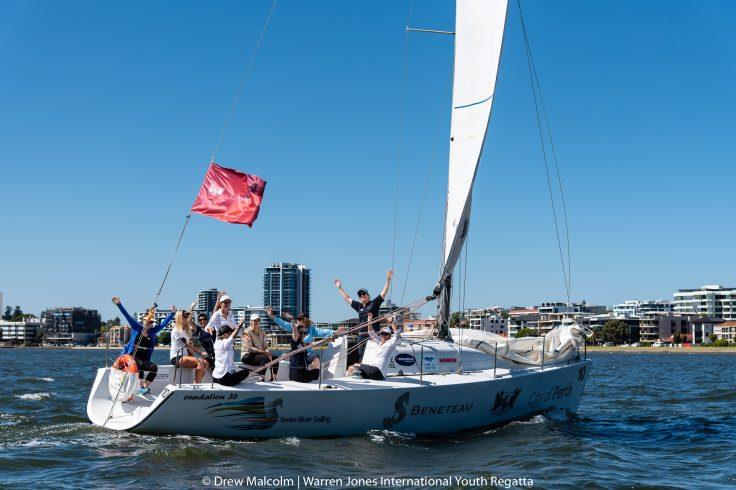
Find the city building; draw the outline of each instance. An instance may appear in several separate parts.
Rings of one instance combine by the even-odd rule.
[[[673,309],[674,313],[681,314],[693,314],[701,316],[716,317],[726,320],[736,320],[736,288],[725,288],[719,285],[705,285],[698,289],[681,289],[674,293]]]
[[[522,328],[530,329],[536,332],[539,331],[539,325],[540,315],[534,309],[534,312],[521,314],[517,313],[513,315],[509,311],[509,317],[507,321],[507,329],[509,337],[515,337]]]
[[[435,329],[437,326],[437,319],[431,317],[427,319],[420,319],[418,318],[406,321],[404,324],[404,330],[408,332],[413,331],[419,331],[427,329]]]
[[[709,336],[715,333],[715,326],[725,322],[722,319],[713,317],[691,317],[689,321],[690,326],[689,329],[689,333],[694,343],[699,344],[703,343]]]
[[[216,303],[217,299],[218,291],[217,289],[209,289],[207,290],[199,291],[196,309],[197,314],[201,313],[205,313],[209,316],[214,310]]]
[[[37,318],[33,317],[20,321],[10,321],[0,320],[0,329],[2,332],[2,343],[34,345],[40,343],[42,330],[41,321]]]
[[[614,316],[619,318],[636,317],[640,317],[652,312],[673,312],[673,304],[665,300],[650,301],[631,300],[614,306],[613,311]]]
[[[497,308],[484,308],[480,309],[469,309],[466,315],[469,329],[480,330],[504,336],[508,334],[507,319],[502,316]]]
[[[604,306],[590,305],[584,302],[579,303],[547,302],[542,304],[538,307],[539,317],[539,325],[538,329],[540,334],[544,335],[556,327],[561,325],[564,318],[577,318],[582,316],[606,314],[608,309]]]
[[[129,341],[131,337],[132,331],[131,327],[126,325],[118,325],[110,328],[107,333],[107,337],[104,341],[106,344],[109,338],[109,345],[117,347],[118,346],[122,347]]]
[[[264,268],[263,277],[263,301],[264,307],[270,306],[277,314],[288,312],[295,316],[302,313],[310,317],[310,292],[311,282],[310,269],[303,265],[281,262]]]
[[[676,333],[683,335],[689,335],[689,317],[666,312],[652,312],[639,318],[640,334],[640,341],[650,343],[667,341]]]
[[[736,342],[736,321],[729,321],[714,325],[714,333],[718,339],[722,339],[726,340],[730,342]]]
[[[101,325],[101,317],[97,310],[91,310],[80,307],[58,307],[45,310],[41,316],[41,321],[45,343],[58,345],[67,344],[88,345],[97,339]]]

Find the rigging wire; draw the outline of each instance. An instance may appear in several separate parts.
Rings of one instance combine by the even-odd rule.
[[[277,0],[274,0],[270,9],[259,36],[258,40],[246,66],[238,88],[235,95],[221,131],[216,145],[212,153],[211,160],[213,163],[215,160],[215,156],[221,145],[225,134],[228,128],[239,101],[241,95],[257,54],[259,50],[273,13],[277,4]]]
[[[399,125],[399,138],[397,146],[396,159],[396,174],[393,231],[391,270],[395,268],[396,251],[398,227],[398,215],[399,197],[402,151],[404,140],[405,112],[406,112],[406,92],[408,81],[408,31],[414,7],[414,0],[411,0],[410,4],[405,27],[403,49],[403,55],[402,78],[400,96]],[[392,298],[393,286],[393,280],[389,292],[389,298]]]
[[[570,259],[570,246],[568,221],[558,162],[552,141],[551,131],[545,109],[544,119],[547,126],[547,133],[550,140],[550,145],[554,154],[553,158],[556,166],[559,187],[562,197],[563,212],[566,236],[567,256],[567,263],[563,253],[556,208],[553,192],[546,146],[540,113],[540,104],[542,100],[541,89],[534,64],[523,14],[519,0],[516,1],[519,11],[525,51],[532,88],[534,104],[540,139],[540,143],[545,169],[548,191],[552,210],[556,236],[568,305],[571,300],[571,285],[569,273]]]

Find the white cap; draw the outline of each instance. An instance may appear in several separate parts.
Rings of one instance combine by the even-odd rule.
[[[385,327],[380,330],[380,333],[384,333],[393,334],[393,330],[392,329],[388,327]]]
[[[256,313],[252,313],[250,316],[250,321],[260,320],[260,316]]]
[[[229,296],[225,295],[221,296],[223,297],[220,297],[219,301],[222,302],[230,300],[231,302],[231,298]]]

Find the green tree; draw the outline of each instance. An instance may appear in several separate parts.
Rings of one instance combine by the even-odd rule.
[[[23,319],[23,313],[22,309],[18,306],[16,305],[13,311],[11,321],[22,321]]]
[[[615,345],[627,342],[629,335],[629,328],[626,322],[619,320],[608,320],[601,329],[601,337],[604,342],[611,342]]]
[[[453,312],[451,315],[450,322],[450,326],[453,327],[458,327],[460,323],[461,317],[462,319],[463,313],[461,312]]]
[[[44,336],[43,335],[43,331],[40,329],[38,329],[35,335],[34,339],[34,343],[38,345],[42,344]]]
[[[525,328],[520,328],[514,336],[516,338],[529,337],[533,337],[537,336],[537,332],[535,329]]]
[[[672,337],[673,344],[680,344],[682,341],[682,336],[679,332],[675,332]]]
[[[170,344],[171,340],[171,333],[169,332],[164,332],[159,335],[158,336],[158,342],[161,344]]]
[[[724,339],[717,339],[716,341],[711,344],[710,345],[714,347],[728,347],[730,344],[728,340]]]
[[[10,306],[6,306],[5,311],[2,317],[3,320],[10,321],[12,318],[12,309]]]
[[[708,335],[709,340],[712,342],[716,342],[718,339],[717,335],[713,333],[712,333]]]

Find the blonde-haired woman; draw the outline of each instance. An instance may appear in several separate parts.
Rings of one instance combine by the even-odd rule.
[[[195,350],[191,342],[193,331],[189,311],[177,311],[174,318],[174,326],[171,332],[171,341],[170,354],[171,364],[180,368],[195,368],[195,383],[200,383],[204,375],[205,371],[203,366],[192,353],[202,354]]]

